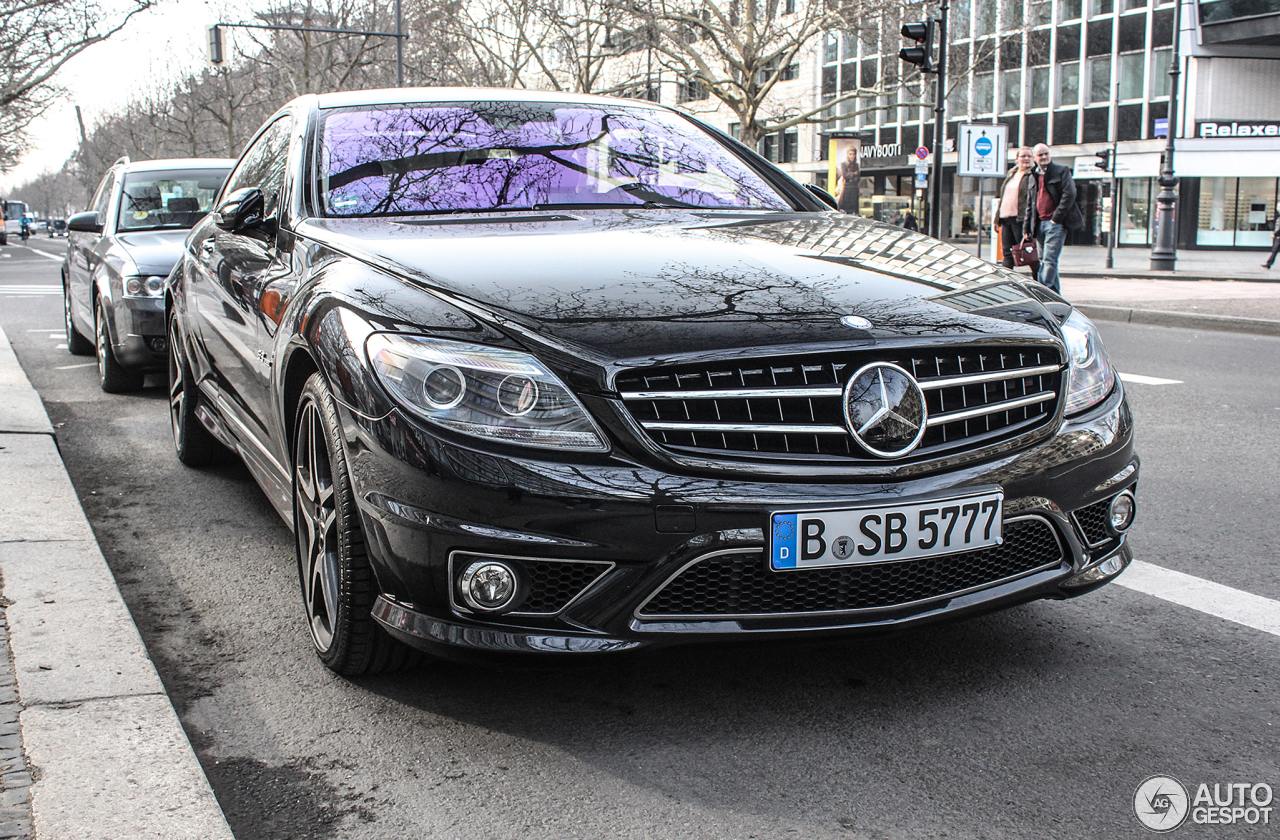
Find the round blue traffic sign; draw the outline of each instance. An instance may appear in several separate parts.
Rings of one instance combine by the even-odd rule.
[[[991,140],[985,137],[980,137],[975,141],[974,146],[975,151],[980,155],[985,156],[991,153],[993,146]]]
[[[917,148],[916,153],[917,158],[921,160],[925,160],[929,154],[929,148],[922,146]]]

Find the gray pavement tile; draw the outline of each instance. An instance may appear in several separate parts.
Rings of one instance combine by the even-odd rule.
[[[0,499],[4,500],[3,514],[0,518],[0,543],[61,540],[93,541],[94,537],[67,474],[53,439],[48,435],[0,434]]]
[[[37,816],[40,840],[150,840],[232,840],[232,835],[166,696],[141,696],[86,702],[73,708],[39,707],[24,709],[22,719],[26,748],[32,764],[42,770],[42,777],[31,788],[32,809]]]
[[[9,599],[10,640],[24,704],[63,703],[128,694],[164,694],[164,690],[96,542],[37,543],[0,543],[0,569],[3,573],[5,597]]]

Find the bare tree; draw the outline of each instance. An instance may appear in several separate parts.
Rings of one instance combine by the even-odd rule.
[[[71,59],[88,47],[117,33],[134,14],[151,6],[154,0],[130,0],[122,13],[109,15],[93,0],[11,0],[0,8],[0,169],[10,168],[24,151],[28,127],[50,104],[58,92],[53,80],[56,73]]]
[[[806,52],[819,48],[828,32],[858,33],[869,26],[876,32],[882,21],[889,25],[903,14],[904,4],[890,0],[702,0],[697,4],[674,0],[609,0],[612,17],[624,29],[625,51],[635,62],[654,54],[663,69],[673,71],[684,85],[707,94],[729,108],[738,120],[742,142],[753,146],[763,134],[807,122],[821,122],[831,118],[833,106],[858,97],[879,97],[895,89],[900,80],[894,76],[883,77],[876,86],[836,92],[823,91],[817,101],[799,105],[776,96],[776,86],[794,76],[796,66]]]

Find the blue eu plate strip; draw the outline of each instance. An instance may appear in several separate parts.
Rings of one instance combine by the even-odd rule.
[[[773,569],[783,569],[796,568],[797,546],[797,514],[777,514],[773,516],[771,540],[771,564]]]

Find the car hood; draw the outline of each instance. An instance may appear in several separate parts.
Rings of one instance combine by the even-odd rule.
[[[604,362],[623,359],[652,361],[681,355],[717,353],[733,348],[783,348],[814,343],[994,337],[1043,340],[1052,335],[1054,318],[1015,274],[930,237],[839,213],[775,213],[596,210],[581,212],[570,213],[517,213],[401,219],[307,219],[296,232],[423,286],[475,316],[527,340],[553,344]],[[848,326],[842,316],[859,316],[871,326]]]
[[[185,229],[146,231],[118,234],[115,238],[117,243],[129,256],[143,275],[168,275],[174,265],[181,256],[183,244],[191,230]]]

